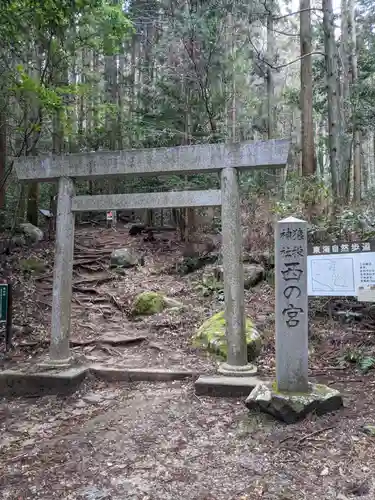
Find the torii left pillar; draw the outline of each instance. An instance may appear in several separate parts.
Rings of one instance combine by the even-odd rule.
[[[71,316],[72,286],[73,263],[74,251],[74,234],[75,216],[72,210],[72,199],[74,195],[74,183],[72,179],[67,177],[59,177],[57,205],[56,222],[55,261],[54,265],[53,284],[52,311],[51,333],[49,357],[49,363],[53,365],[68,365],[71,360],[71,356],[69,347]]]

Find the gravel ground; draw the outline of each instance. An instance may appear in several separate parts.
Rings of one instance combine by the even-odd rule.
[[[375,498],[375,478],[373,472],[375,463],[374,440],[360,430],[373,409],[373,383],[370,377],[351,385],[344,380],[334,385],[344,392],[346,408],[338,413],[319,418],[312,417],[294,426],[285,426],[264,415],[248,413],[242,401],[195,397],[191,383],[147,384],[112,384],[90,381],[75,394],[66,398],[48,397],[37,399],[3,401],[0,406],[0,497],[4,500],[52,499],[77,500],[122,500],[126,499],[159,500],[233,500],[266,499],[270,500],[335,499],[342,500],[354,498],[369,500]]]

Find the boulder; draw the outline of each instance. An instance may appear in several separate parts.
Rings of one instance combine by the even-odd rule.
[[[21,223],[19,226],[19,232],[25,236],[26,240],[27,240],[32,243],[36,243],[42,240],[43,240],[44,236],[43,231],[39,228],[30,223]]]
[[[26,239],[24,235],[22,234],[15,234],[11,239],[12,244],[16,246],[21,247],[26,245]]]
[[[110,259],[110,263],[111,267],[115,267],[130,268],[135,266],[139,264],[140,260],[138,256],[130,250],[126,248],[119,249],[115,249],[112,253]]]
[[[243,263],[244,288],[247,290],[256,285],[265,278],[265,270],[261,265],[257,264],[253,264]],[[214,276],[217,281],[223,281],[224,275],[223,266],[217,266],[214,271]]]
[[[261,265],[253,264],[244,264],[243,269],[244,267],[244,288],[247,290],[255,286],[264,279],[265,275],[265,270]]]
[[[274,416],[275,418],[288,424],[296,423],[306,417],[308,414],[313,412],[320,415],[340,409],[343,405],[342,397],[338,391],[324,385],[309,383],[309,391],[306,393],[287,393],[277,391],[276,383],[268,383],[261,383],[256,386],[245,401],[246,407],[250,409],[260,411]]]
[[[134,236],[135,236],[142,233],[144,230],[145,232],[146,226],[143,224],[134,224],[129,230],[129,235]]]
[[[218,260],[218,255],[206,255],[208,256],[197,257],[199,256],[191,257],[185,257],[179,262],[178,262],[173,270],[178,274],[183,276],[194,272],[198,270],[203,268],[208,265],[214,263]]]
[[[226,323],[223,310],[205,321],[200,327],[193,337],[193,345],[196,347],[204,347],[210,352],[217,354],[227,360],[227,344],[225,332]],[[246,334],[248,361],[250,362],[254,360],[259,356],[261,348],[261,337],[250,318],[246,318]]]
[[[157,292],[149,291],[145,291],[137,295],[133,303],[132,311],[133,315],[137,316],[142,315],[151,315],[159,313],[168,308],[175,310],[180,309],[184,306],[182,303],[174,299],[166,297],[161,293]]]
[[[262,252],[243,252],[243,263],[257,264],[261,265],[267,269],[273,268],[275,263],[274,260],[274,253],[267,250]]]

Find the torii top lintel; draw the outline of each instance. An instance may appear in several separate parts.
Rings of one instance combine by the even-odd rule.
[[[68,177],[86,179],[127,175],[150,176],[217,172],[227,167],[232,167],[241,169],[258,168],[281,168],[286,166],[291,141],[283,139],[265,141],[209,144],[163,148],[115,151],[104,151],[89,153],[68,154],[57,156],[44,156],[20,158],[15,160],[15,167],[18,178],[22,181],[29,181],[50,182],[61,177]]]

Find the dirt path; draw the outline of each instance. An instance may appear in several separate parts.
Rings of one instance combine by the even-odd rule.
[[[195,397],[190,384],[175,383],[171,384],[105,385],[93,381],[78,393],[66,399],[46,397],[36,401],[22,400],[2,403],[0,431],[0,495],[3,500],[53,499],[70,500],[257,500],[292,500],[315,499],[324,500],[360,498],[366,500],[374,499],[375,490],[374,471],[375,455],[372,439],[360,430],[374,404],[370,395],[361,397],[360,408],[355,408],[356,394],[346,392],[346,402],[351,407],[337,414],[317,419],[313,418],[294,426],[286,427],[265,416],[250,414],[240,401],[220,400]]]
[[[180,366],[205,372],[213,370],[215,363],[205,353],[193,348],[191,344],[191,336],[202,321],[219,307],[213,300],[203,299],[194,289],[194,279],[164,272],[165,267],[171,267],[179,257],[179,244],[172,233],[166,242],[161,234],[155,242],[145,242],[142,235],[130,238],[127,228],[119,227],[117,231],[110,229],[86,228],[77,230],[75,241],[71,336],[75,356],[83,363],[98,363],[115,366],[137,367],[158,366],[169,367]],[[15,349],[11,361],[3,366],[10,367],[29,361],[31,353],[35,361],[45,355],[49,344],[53,267],[53,243],[45,242],[44,246],[24,252],[22,258],[35,258],[45,263],[47,269],[41,274],[24,275],[16,268],[14,276],[18,293],[15,298]],[[167,310],[153,317],[128,318],[134,296],[145,290],[159,291],[184,303],[185,310],[177,314]],[[146,261],[144,266],[116,272],[109,267],[111,250],[125,247],[132,249]],[[108,343],[106,339],[124,339],[138,337],[139,341],[130,344]]]

